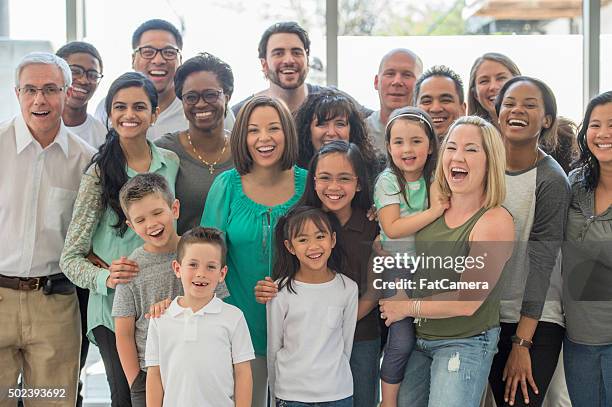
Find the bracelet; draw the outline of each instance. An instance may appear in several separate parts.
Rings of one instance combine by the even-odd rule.
[[[533,342],[519,337],[517,335],[513,335],[511,338],[512,343],[513,343],[526,348],[529,349],[533,346]]]

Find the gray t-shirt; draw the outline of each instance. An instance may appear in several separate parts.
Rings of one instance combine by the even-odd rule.
[[[199,226],[203,212],[208,192],[216,176],[225,171],[234,167],[233,160],[228,160],[215,166],[214,174],[210,174],[209,167],[192,157],[184,148],[181,144],[178,137],[179,133],[167,134],[156,140],[155,144],[160,147],[170,150],[176,153],[180,159],[180,166],[175,185],[177,198],[180,202],[180,212],[177,224],[177,231],[179,235],[196,226]]]
[[[126,284],[119,284],[116,288],[112,311],[112,317],[135,317],[135,338],[140,368],[145,371],[145,350],[148,327],[148,320],[144,316],[150,306],[166,298],[172,299],[183,294],[181,282],[174,273],[171,265],[176,256],[176,252],[159,254],[145,251],[142,246],[133,251],[129,258],[137,263],[140,270],[132,281]],[[220,299],[228,296],[228,292],[224,282],[218,285],[215,292]]]

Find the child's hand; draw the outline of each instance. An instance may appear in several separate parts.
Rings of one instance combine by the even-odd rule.
[[[124,284],[129,282],[135,277],[139,270],[138,264],[135,261],[127,259],[124,255],[119,259],[113,260],[109,268],[110,274],[106,282],[107,287],[114,289],[119,284]]]
[[[378,221],[378,215],[376,207],[373,204],[368,211],[367,210],[366,216],[369,221]]]
[[[446,209],[450,208],[450,203],[448,197],[442,194],[437,183],[433,183],[430,188],[430,208],[438,217],[442,215]]]
[[[146,319],[151,319],[160,318],[165,312],[170,305],[172,301],[168,298],[165,299],[150,306],[149,311],[150,312],[144,314]]]
[[[278,292],[278,286],[271,278],[267,276],[264,280],[260,280],[254,288],[255,298],[258,303],[265,304],[276,296]]]

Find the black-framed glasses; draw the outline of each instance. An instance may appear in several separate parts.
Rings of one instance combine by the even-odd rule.
[[[223,90],[206,90],[202,92],[191,91],[187,92],[181,96],[182,100],[188,105],[196,105],[199,101],[201,99],[210,104],[217,102],[223,94]]]
[[[53,97],[58,95],[68,87],[66,86],[60,87],[54,84],[44,85],[42,88],[34,87],[36,86],[27,85],[16,89],[20,95],[20,96],[32,98],[36,96],[39,91],[46,97]]]
[[[150,46],[142,46],[135,49],[134,53],[139,52],[142,58],[150,60],[154,58],[159,52],[166,61],[176,60],[180,53],[180,49],[170,46],[162,48],[157,48]]]
[[[81,78],[85,75],[88,81],[92,83],[98,83],[104,75],[93,69],[87,70],[82,66],[74,64],[68,66],[71,70],[73,79]]]

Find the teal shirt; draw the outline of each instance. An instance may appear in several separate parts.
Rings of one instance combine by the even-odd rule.
[[[242,188],[241,177],[236,169],[228,170],[217,176],[208,194],[201,223],[201,226],[216,227],[225,233],[228,252],[227,257],[228,271],[226,281],[230,296],[223,300],[240,308],[245,316],[249,329],[255,352],[259,356],[265,356],[267,343],[266,326],[266,306],[255,301],[254,288],[257,282],[271,275],[273,264],[273,236],[277,220],[287,212],[303,195],[307,175],[307,171],[295,166],[294,171],[295,193],[286,203],[270,207],[258,204],[245,195]]]
[[[92,330],[101,324],[114,332],[114,323],[111,313],[115,290],[106,287],[106,280],[111,273],[107,270],[96,267],[85,258],[91,249],[96,255],[109,265],[122,256],[128,256],[137,248],[145,244],[130,227],[121,238],[112,226],[118,221],[115,213],[109,208],[103,211],[101,198],[102,192],[96,172],[92,165],[83,176],[81,182],[60,262],[60,266],[64,274],[77,285],[90,290],[87,315],[87,337],[95,344]],[[166,178],[173,191],[179,166],[179,160],[175,153],[157,147],[149,142],[152,156],[149,172],[158,173]],[[138,173],[128,167],[127,174],[130,179]]]
[[[377,178],[374,189],[374,203],[378,212],[384,207],[394,204],[399,205],[400,213],[400,217],[406,217],[423,211],[427,209],[428,201],[427,185],[422,175],[417,181],[411,182],[405,182],[405,187],[408,197],[407,203],[405,197],[401,192],[397,177],[391,169],[387,168]],[[397,239],[392,239],[386,236],[381,226],[380,234],[382,247],[387,251],[394,253],[400,251],[405,252],[409,255],[416,255],[415,242],[415,235],[407,236]]]

